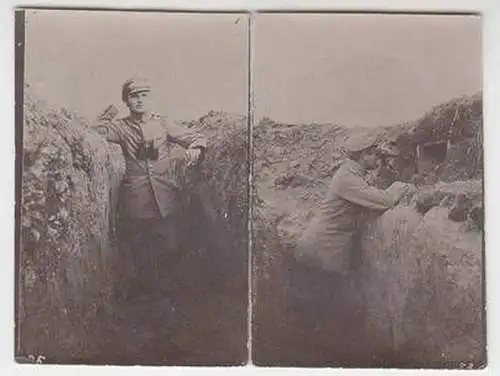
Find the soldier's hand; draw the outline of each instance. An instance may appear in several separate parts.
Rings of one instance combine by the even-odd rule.
[[[413,192],[412,185],[398,181],[396,181],[388,188],[388,192],[395,196],[395,203],[399,203],[403,197],[410,195]]]
[[[405,183],[402,187],[402,188],[398,202],[404,202],[408,204],[409,203],[411,198],[415,193],[416,192],[416,188],[413,184]]]
[[[197,164],[200,158],[201,154],[201,149],[197,148],[191,148],[186,150],[186,158],[187,166],[189,167]]]
[[[112,104],[113,105],[110,105],[98,115],[98,121],[103,122],[111,121],[112,120],[117,116],[118,112],[118,108]]]

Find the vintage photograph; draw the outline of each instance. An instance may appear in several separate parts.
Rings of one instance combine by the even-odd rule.
[[[16,251],[17,268],[16,355],[17,362],[67,364],[166,365],[239,365],[247,362],[248,322],[248,130],[249,20],[246,14],[191,13],[28,9],[16,11],[17,127],[17,221],[19,241]]]
[[[252,29],[254,36],[253,64],[255,116],[253,131],[253,275],[254,281],[252,350],[254,363],[261,366],[311,367],[484,368],[486,364],[486,338],[483,233],[483,182],[482,23],[479,15],[383,14],[286,14],[256,14]]]
[[[24,363],[116,365],[225,366],[255,365],[262,367],[429,368],[475,369],[487,366],[484,252],[482,18],[474,14],[443,14],[204,12],[27,9],[16,11],[16,135],[17,139],[16,362]]]

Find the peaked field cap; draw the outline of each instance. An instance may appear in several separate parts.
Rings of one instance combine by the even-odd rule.
[[[344,144],[343,147],[346,151],[351,152],[357,152],[365,150],[375,145],[378,137],[375,134],[359,133],[349,137]]]
[[[151,86],[149,80],[143,77],[134,77],[127,79],[124,83],[122,87],[122,99],[125,100],[129,94],[140,92],[147,92],[151,91]]]

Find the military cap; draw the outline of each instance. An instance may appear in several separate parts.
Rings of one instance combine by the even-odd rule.
[[[125,101],[130,94],[134,93],[143,92],[147,92],[151,91],[151,87],[149,82],[147,79],[140,77],[134,77],[125,81],[122,87],[122,99]]]
[[[353,153],[359,152],[367,149],[375,145],[377,140],[377,135],[373,134],[362,133],[358,133],[351,136],[347,139],[343,146],[343,148],[346,152]]]

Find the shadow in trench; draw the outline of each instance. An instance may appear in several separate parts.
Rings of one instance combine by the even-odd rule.
[[[223,217],[210,215],[207,211],[211,202],[203,202],[201,197],[194,195],[186,201],[176,229],[180,235],[179,250],[175,259],[158,258],[157,268],[161,271],[141,290],[135,288],[137,280],[130,276],[117,284],[116,301],[112,309],[104,314],[99,326],[101,343],[86,363],[98,364],[187,365],[238,365],[246,362],[247,324],[247,270],[246,239],[237,237]],[[129,267],[124,260],[116,265],[119,269]],[[128,294],[120,294],[128,288]],[[160,256],[163,250],[157,250]]]
[[[430,355],[423,353],[421,348],[404,348],[398,352],[383,345],[384,341],[377,338],[377,333],[370,329],[366,320],[367,313],[359,282],[360,276],[355,274],[350,278],[336,277],[317,269],[305,266],[295,261],[288,250],[282,250],[282,257],[270,272],[269,281],[261,279],[258,285],[253,329],[254,349],[254,363],[261,366],[371,368],[387,367],[408,368],[432,366],[428,360]],[[443,368],[443,365],[436,364],[436,368]]]

